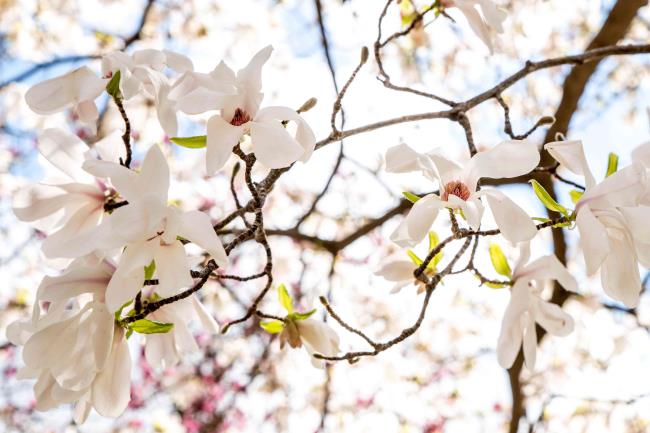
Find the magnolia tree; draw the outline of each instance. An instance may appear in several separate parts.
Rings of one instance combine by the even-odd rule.
[[[16,190],[11,203],[16,218],[43,234],[40,248],[48,266],[59,270],[43,277],[34,289],[33,306],[5,328],[9,343],[22,347],[19,379],[33,379],[34,409],[45,412],[66,404],[74,405],[74,422],[82,425],[93,410],[106,417],[118,418],[140,398],[130,382],[142,376],[160,383],[165,371],[190,362],[198,351],[208,359],[217,356],[206,349],[206,340],[225,339],[240,327],[247,339],[262,338],[286,351],[304,348],[315,368],[325,369],[329,381],[333,365],[351,369],[413,339],[426,325],[436,294],[460,283],[491,293],[507,294],[507,306],[501,310],[500,331],[487,349],[495,352],[498,364],[509,372],[513,392],[510,431],[516,432],[524,415],[520,377],[522,364],[533,374],[542,374],[536,363],[540,340],[548,333],[555,338],[571,335],[579,319],[562,307],[570,296],[584,297],[582,283],[597,275],[608,303],[601,307],[636,314],[643,288],[641,268],[650,266],[650,143],[638,145],[624,167],[612,148],[604,177],[594,174],[581,137],[566,138],[569,116],[563,111],[538,117],[526,133],[514,133],[505,92],[537,73],[567,64],[573,67],[564,86],[584,85],[600,61],[611,56],[648,56],[650,44],[635,41],[619,43],[644,1],[618,1],[604,26],[619,26],[580,53],[520,62],[520,68],[470,97],[450,99],[442,86],[440,92],[399,84],[399,70],[389,73],[384,52],[405,40],[424,47],[429,26],[458,26],[461,20],[490,54],[498,52],[497,34],[508,33],[508,11],[491,0],[440,0],[425,2],[389,0],[368,8],[377,26],[372,45],[358,48],[359,59],[339,88],[331,108],[325,111],[330,133],[318,138],[311,126],[325,120],[313,114],[318,103],[309,90],[319,84],[305,76],[298,82],[277,82],[303,95],[303,105],[275,105],[264,96],[278,91],[264,82],[274,47],[265,45],[238,66],[217,60],[207,69],[198,70],[189,56],[166,49],[139,48],[101,53],[99,60],[29,86],[23,99],[33,112],[46,117],[65,111],[74,117],[76,130],[48,127],[36,131],[36,147],[47,166],[44,179]],[[397,206],[357,227],[350,235],[327,238],[299,230],[314,214],[339,170],[344,154],[342,149],[325,186],[302,215],[283,218],[282,196],[292,193],[278,183],[291,168],[317,163],[320,148],[381,129],[441,118],[463,130],[462,155],[432,137],[422,138],[426,146],[390,142],[380,167],[397,186],[406,175],[414,182]],[[281,235],[331,254],[330,279],[334,273],[336,259],[347,246],[404,213],[397,226],[378,235],[390,244],[377,267],[359,262],[392,287],[392,304],[417,294],[417,308],[386,335],[358,324],[363,304],[352,307],[332,300],[336,285],[310,292],[301,288],[274,258],[280,247],[269,239]],[[344,102],[369,68],[387,90],[411,95],[441,109],[374,120],[354,127],[345,126]],[[492,102],[502,109],[507,140],[480,147],[470,112]],[[145,101],[164,141],[146,140],[135,133],[146,120],[129,112],[132,101]],[[223,303],[205,305],[208,283],[233,293],[251,291],[250,300],[233,295],[241,310],[234,317]],[[232,197],[221,194],[206,200],[195,180],[226,179]],[[203,423],[197,414],[184,418],[186,431],[216,431],[224,427],[220,420]],[[183,175],[170,162],[174,151],[182,151],[201,162]],[[314,2],[326,57],[332,68],[331,54],[320,1]],[[522,192],[546,208],[548,215],[532,214],[522,202]],[[567,268],[565,238],[575,239],[576,263]],[[174,183],[190,181],[180,200],[169,198]],[[214,371],[209,382],[199,367],[205,389],[220,385],[220,375]],[[529,186],[516,194],[499,186],[515,182]],[[328,399],[337,390],[327,386],[321,429],[325,427]],[[104,124],[106,109],[119,114],[120,123]],[[244,273],[241,261],[253,256],[256,270]],[[423,431],[443,431],[444,421],[424,425]],[[192,129],[183,126],[196,115],[205,120]],[[537,420],[529,419],[531,428],[546,420],[543,407]],[[303,267],[318,266],[314,257],[303,262]],[[141,39],[142,26],[126,45]],[[341,274],[354,280],[353,267]],[[249,375],[260,374],[258,362]],[[153,3],[148,2],[142,25]]]

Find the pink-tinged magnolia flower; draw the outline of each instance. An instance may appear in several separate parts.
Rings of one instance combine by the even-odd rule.
[[[523,343],[523,349],[525,364],[529,370],[533,370],[536,358],[537,335],[536,328],[536,322],[550,334],[557,336],[565,336],[572,332],[574,327],[574,322],[571,316],[564,312],[560,307],[541,298],[541,294],[546,285],[555,280],[561,284],[565,290],[577,292],[577,283],[574,278],[554,255],[545,256],[530,262],[530,244],[526,242],[520,246],[520,257],[512,275],[513,285],[511,289],[511,298],[504,315],[497,347],[497,356],[499,364],[506,369],[511,367]]]
[[[63,404],[76,402],[75,421],[82,424],[93,406],[103,416],[117,417],[126,409],[129,399],[131,361],[123,329],[115,325],[114,315],[108,311],[104,302],[104,292],[114,269],[111,263],[91,257],[74,260],[62,275],[55,277],[45,277],[39,287],[32,318],[28,321],[16,322],[10,325],[7,332],[8,338],[15,344],[25,345],[22,353],[25,366],[19,373],[20,377],[37,379],[34,388],[37,410],[48,410]],[[48,310],[44,313],[40,307],[41,302],[49,302]],[[84,299],[88,301],[82,308],[77,305]],[[67,307],[73,299],[72,309]]]
[[[43,253],[49,258],[70,258],[84,255],[91,251],[98,224],[103,220],[106,186],[81,168],[83,162],[90,157],[87,146],[76,136],[57,129],[46,129],[39,138],[38,149],[42,156],[57,169],[58,175],[39,184],[30,186],[17,193],[13,202],[13,210],[18,219],[22,221],[34,222],[38,229],[51,232],[42,244]],[[108,136],[95,145],[101,155],[106,148],[122,148],[119,134],[115,133]]]
[[[190,267],[183,244],[178,237],[186,239],[205,249],[220,266],[225,267],[228,262],[228,257],[212,226],[209,216],[199,211],[184,212],[173,206],[166,205],[169,186],[169,168],[166,160],[158,146],[152,146],[146,154],[139,174],[118,164],[97,160],[84,162],[84,169],[98,177],[110,179],[112,185],[129,204],[113,211],[101,225],[106,228],[100,241],[101,249],[110,250],[126,245],[117,269],[108,286],[106,297],[106,302],[111,312],[117,311],[126,301],[133,299],[142,286],[144,278],[143,268],[153,260],[156,264],[156,273],[159,283],[157,291],[162,296],[174,295],[178,289],[192,285],[193,281],[190,274]]]
[[[188,326],[194,318],[198,318],[204,330],[215,335],[219,332],[219,327],[215,320],[195,295],[164,306],[149,315],[147,319],[163,323],[171,323],[175,324],[170,332],[146,335],[145,350],[145,356],[148,363],[155,368],[163,368],[175,365],[186,354],[196,352],[199,348],[191,331]]]
[[[601,281],[603,288],[608,295],[630,307],[635,307],[638,303],[641,286],[638,260],[646,266],[650,264],[650,232],[645,229],[650,208],[639,206],[642,198],[647,196],[647,171],[642,165],[636,163],[616,172],[597,184],[585,158],[581,141],[548,142],[545,147],[560,164],[577,175],[584,176],[586,189],[584,193],[576,204],[576,223],[580,236],[580,241],[586,265],[587,275],[593,275],[601,268]]]
[[[484,196],[489,204],[496,223],[504,237],[513,242],[528,241],[536,235],[536,229],[532,220],[523,210],[498,189],[485,189],[477,191],[478,182],[482,178],[491,178],[496,179],[516,177],[528,173],[536,167],[540,159],[538,150],[534,143],[526,141],[504,141],[488,151],[476,153],[463,168],[435,151],[425,154],[419,154],[405,144],[398,145],[388,150],[386,157],[387,171],[398,172],[421,171],[429,180],[437,180],[440,186],[440,194],[429,194],[419,199],[399,226],[391,236],[392,240],[401,246],[413,246],[422,240],[434,222],[439,210],[443,208],[460,209],[472,229],[479,229],[484,209],[480,199]]]
[[[507,17],[507,13],[502,9],[495,5],[492,0],[442,0],[441,3],[443,7],[457,7],[465,16],[471,28],[474,32],[483,42],[487,46],[492,54],[494,50],[493,41],[494,33],[503,33],[503,23]]]
[[[310,127],[296,111],[288,107],[272,106],[259,109],[263,98],[261,72],[263,66],[270,56],[273,47],[268,46],[256,54],[246,67],[236,73],[222,62],[211,72],[209,77],[193,75],[190,83],[183,83],[183,89],[190,92],[181,97],[180,92],[172,92],[172,96],[177,98],[179,104],[185,111],[194,113],[207,109],[219,108],[221,113],[210,118],[207,125],[207,143],[206,166],[208,174],[212,174],[221,169],[228,159],[234,146],[238,144],[243,135],[250,134],[252,150],[260,162],[270,168],[279,168],[286,167],[298,160],[305,161],[310,157],[315,147],[315,137]],[[295,122],[295,134],[290,134],[283,121]],[[234,87],[229,89],[223,85]]]
[[[25,95],[25,99],[28,105],[34,112],[44,115],[56,113],[71,107],[76,111],[81,122],[89,126],[95,134],[96,128],[96,122],[99,116],[94,100],[104,91],[107,81],[99,78],[92,70],[84,66],[59,77],[53,78],[32,86]]]

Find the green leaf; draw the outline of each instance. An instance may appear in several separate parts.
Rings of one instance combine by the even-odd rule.
[[[198,149],[206,147],[207,138],[205,134],[200,136],[182,137],[173,137],[169,140],[180,146],[192,149]]]
[[[569,192],[571,200],[575,204],[578,202],[584,193],[583,191],[576,190],[574,189]]]
[[[551,221],[551,219],[546,217],[532,217],[533,220],[538,221],[543,223],[546,222]]]
[[[538,198],[544,205],[548,209],[560,213],[565,216],[569,216],[568,210],[563,206],[556,202],[539,182],[533,179],[529,181],[533,187],[534,191]]]
[[[312,310],[305,313],[300,313],[298,312],[294,313],[291,315],[293,319],[298,320],[304,320],[308,318],[313,315],[316,311],[316,309],[312,309]]]
[[[407,253],[407,254],[412,261],[416,266],[420,266],[423,262],[423,260],[418,257],[412,250],[408,250]]]
[[[290,315],[293,313],[293,301],[284,284],[280,284],[277,289],[278,293],[278,298],[280,303]]]
[[[439,242],[439,237],[436,232],[431,231],[429,234],[429,251],[431,252],[434,248],[438,246]],[[438,262],[439,263],[443,256],[442,250],[436,254],[428,265],[427,267],[435,272]]]
[[[130,300],[122,305],[114,314],[115,320],[119,321],[121,317],[123,309],[127,307],[133,303],[133,300]]]
[[[118,69],[113,75],[106,87],[106,90],[109,95],[115,99],[122,99],[122,95],[119,87],[121,74]]]
[[[420,201],[420,197],[412,193],[405,191],[402,193],[406,199],[412,203],[416,203],[419,199]]]
[[[490,243],[489,248],[490,259],[491,259],[495,271],[501,275],[511,278],[512,271],[502,250],[499,245],[494,243]]]
[[[506,287],[508,287],[508,284],[502,283],[485,282],[484,285],[485,285],[493,289],[498,289]]]
[[[163,323],[150,320],[146,319],[141,319],[133,322],[129,325],[129,329],[133,331],[142,334],[168,333],[172,329],[174,325],[173,323]]]
[[[267,332],[271,334],[277,334],[283,331],[284,327],[284,323],[280,321],[274,320],[275,321],[270,321],[260,322],[260,326]]]
[[[153,259],[149,265],[144,267],[144,276],[145,280],[151,280],[156,269],[156,265],[154,260]]]
[[[613,153],[610,152],[608,156],[608,163],[607,168],[606,177],[608,177],[617,171],[619,158],[617,154]]]

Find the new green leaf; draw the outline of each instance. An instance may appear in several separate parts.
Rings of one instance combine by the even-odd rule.
[[[416,203],[419,199],[420,201],[420,197],[412,193],[405,191],[402,193],[406,199],[412,203]]]
[[[407,254],[412,261],[416,266],[420,266],[423,262],[423,260],[418,257],[412,250],[408,250],[407,253]]]
[[[499,245],[494,243],[490,243],[489,248],[490,259],[491,259],[495,271],[501,275],[511,278],[512,271],[502,250]]]
[[[297,312],[292,314],[292,318],[296,320],[304,320],[308,318],[313,315],[316,311],[316,309],[312,309],[312,310],[305,313],[301,313]]]
[[[276,321],[270,321],[260,322],[260,326],[267,332],[271,334],[277,334],[283,331],[284,327],[284,323],[280,321],[274,320]]]
[[[146,319],[141,319],[134,322],[129,325],[129,329],[133,331],[142,334],[168,333],[172,329],[174,325],[173,323],[163,323],[150,320]]]
[[[153,276],[156,269],[156,265],[154,260],[152,260],[150,264],[144,267],[145,280],[151,280]]]
[[[608,163],[607,168],[606,177],[608,177],[617,171],[618,167],[618,162],[619,158],[617,154],[613,153],[609,153],[608,158]]]
[[[113,75],[106,87],[107,93],[115,99],[122,99],[122,95],[119,87],[121,74],[118,69]]]
[[[568,210],[563,206],[556,202],[539,182],[533,179],[529,181],[533,187],[534,191],[538,198],[544,205],[548,209],[560,213],[565,216],[569,216]]]
[[[578,202],[584,193],[583,191],[575,190],[571,190],[569,193],[572,201],[575,205]]]
[[[284,284],[280,284],[277,289],[278,293],[278,297],[280,304],[284,307],[288,314],[293,314],[293,301]]]
[[[173,137],[169,140],[180,146],[192,149],[198,149],[206,147],[207,138],[205,134],[200,136],[182,137]]]

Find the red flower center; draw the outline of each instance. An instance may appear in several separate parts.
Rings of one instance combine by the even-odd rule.
[[[250,121],[251,119],[249,114],[244,110],[238,107],[235,111],[234,115],[230,123],[235,126],[240,126]]]
[[[466,202],[469,198],[471,193],[466,185],[459,181],[451,181],[445,185],[444,190],[442,193],[441,198],[444,202],[448,200],[449,195],[454,195]]]

